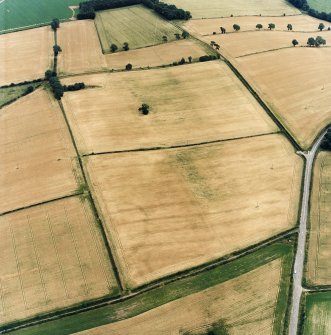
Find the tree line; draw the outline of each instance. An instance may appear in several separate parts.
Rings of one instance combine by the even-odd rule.
[[[153,10],[160,15],[165,18],[169,20],[187,20],[192,17],[190,12],[176,7],[175,5],[170,5],[165,3],[158,0],[91,0],[80,3],[79,8],[79,12],[76,19],[94,19],[96,14],[95,13],[96,11],[117,8],[134,5],[141,4]]]
[[[321,12],[318,11],[310,7],[306,0],[288,0],[291,4],[300,9],[307,12],[309,15],[320,19],[323,20],[331,22],[331,13]]]

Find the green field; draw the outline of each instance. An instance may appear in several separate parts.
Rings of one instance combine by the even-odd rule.
[[[77,6],[82,0],[0,0],[0,32],[5,30],[40,24],[50,22],[53,18],[68,19],[72,16],[72,10],[67,6]]]
[[[329,0],[307,0],[308,3],[310,7],[320,12],[327,12],[327,13],[331,12],[331,1]]]
[[[28,86],[36,87],[40,85],[40,83],[31,83],[33,84],[28,84],[24,85],[11,87],[5,88],[1,88],[0,91],[0,108],[9,102],[13,101],[22,95],[26,90]]]
[[[318,292],[320,293],[307,294],[306,299],[305,312],[306,316],[303,335],[327,335],[331,334],[331,292]]]
[[[130,49],[140,48],[159,44],[163,42],[162,37],[167,35],[168,41],[172,41],[176,39],[174,34],[177,33],[182,34],[181,30],[177,28],[169,22],[156,15],[152,10],[148,9],[140,5],[132,6],[108,10],[97,12],[96,20],[96,24],[103,51],[108,52],[112,43],[116,44],[121,51],[124,42],[128,42]]]
[[[210,270],[188,278],[180,280],[139,295],[126,301],[89,311],[82,314],[77,314],[24,329],[12,332],[11,335],[43,335],[47,334],[58,335],[66,335],[114,322],[120,319],[124,319],[135,316],[162,305],[174,300],[181,298],[230,280],[255,269],[281,257],[282,261],[282,275],[275,314],[273,334],[282,334],[288,306],[288,296],[290,285],[290,281],[293,256],[293,244],[286,241],[275,243],[256,252]]]

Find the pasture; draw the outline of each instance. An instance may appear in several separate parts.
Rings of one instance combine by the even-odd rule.
[[[116,292],[116,285],[106,249],[88,202],[82,201],[77,197],[62,200],[20,211],[0,217],[0,243],[1,249],[0,260],[1,264],[0,273],[1,280],[0,291],[0,308],[1,324],[31,317],[43,313],[68,306]]]
[[[171,23],[163,19],[151,10],[141,5],[132,6],[106,10],[97,12],[95,21],[102,47],[104,52],[109,52],[111,43],[117,44],[119,50],[123,50],[122,47],[123,43],[128,42],[130,49],[134,49],[144,47],[155,45],[163,43],[162,36],[167,36],[168,41],[172,41],[176,39],[174,34],[177,33],[181,34],[183,32]]]
[[[96,88],[69,93],[64,96],[63,102],[80,151],[84,154],[155,147],[162,147],[196,143],[270,133],[279,131],[275,125],[260,106],[222,61],[199,63],[169,68],[108,74],[100,74],[80,76],[63,80],[64,84],[82,81]],[[151,110],[148,116],[142,115],[138,110],[142,103],[150,104]]]
[[[331,12],[331,2],[327,0],[307,0],[307,2],[311,8],[312,8],[320,12],[324,12],[329,13]]]
[[[192,267],[252,245],[291,228],[296,224],[299,201],[302,170],[302,159],[295,154],[291,146],[282,135],[269,135],[194,147],[177,149],[89,156],[84,160],[95,197],[123,275],[129,286],[138,286],[164,276]]]
[[[236,59],[235,64],[239,70],[271,108],[274,113],[297,140],[300,146],[305,149],[309,148],[319,133],[325,126],[331,122],[331,112],[329,107],[331,103],[331,78],[329,74],[331,70],[331,48],[293,48],[281,50],[244,57]]]
[[[58,57],[58,70],[60,74],[66,74],[79,73],[93,71],[107,68],[107,65],[101,49],[95,26],[93,20],[82,20],[72,22],[62,23],[60,27],[57,31],[58,43],[61,46],[62,50]]]
[[[306,316],[303,335],[327,335],[331,333],[331,292],[320,292],[318,293],[308,294],[306,297],[306,308],[305,312]]]
[[[228,334],[257,334],[272,335],[275,310],[276,308],[281,277],[282,259],[277,259],[262,266],[231,280],[199,292],[171,302],[132,318],[115,323],[77,333],[77,335],[102,335],[106,334],[129,335],[162,334],[185,334],[189,335],[200,334],[207,334],[209,328],[214,324],[219,322],[220,329],[226,329]]]
[[[51,66],[53,54],[54,35],[50,27],[43,27],[2,35],[0,35],[0,85],[23,82],[23,81],[43,78],[46,70]]]
[[[189,62],[188,57],[192,57],[193,62],[198,60],[200,56],[212,53],[210,49],[203,44],[191,39],[181,39],[183,40],[170,42],[146,48],[142,48],[125,52],[109,54],[105,55],[108,67],[111,69],[124,69],[127,63],[132,64],[134,69],[141,67],[151,66],[150,67],[172,64],[174,62],[179,62],[181,58],[185,58],[186,62]]]
[[[240,27],[240,32],[247,31],[257,31],[256,24],[263,24],[261,31],[268,30],[268,23],[275,23],[275,31],[287,31],[287,25],[292,24],[293,31],[287,36],[292,36],[292,32],[319,32],[318,27],[320,22],[324,22],[325,26],[331,25],[330,23],[312,17],[307,15],[297,15],[289,17],[285,16],[275,17],[261,16],[263,17],[255,16],[229,17],[223,18],[207,19],[209,20],[201,19],[186,21],[183,27],[192,33],[198,34],[200,35],[213,34],[213,32],[220,33],[220,26],[224,27],[228,33],[234,31],[233,25],[237,23]]]
[[[307,272],[306,276],[309,284],[318,285],[331,285],[331,269],[329,264],[331,256],[331,229],[330,225],[331,221],[330,215],[331,197],[331,191],[330,187],[331,181],[331,153],[327,152],[322,152],[318,154],[315,164],[313,178],[313,184],[311,200],[310,219],[310,229],[308,255]]]
[[[284,13],[288,15],[300,14],[300,11],[290,4],[285,0],[253,0],[249,1],[243,0],[235,0],[231,1],[223,0],[211,0],[207,1],[195,0],[166,0],[167,3],[176,5],[177,7],[182,8],[191,12],[193,19],[202,18],[207,18],[224,17],[232,15],[236,16],[259,15],[261,14],[265,16],[282,16]]]
[[[0,15],[0,33],[5,30],[41,24],[50,22],[53,18],[68,19],[72,17],[73,13],[69,6],[79,5],[82,0],[49,0],[45,1],[35,0],[4,0],[0,2],[0,11],[3,15]]]
[[[242,331],[240,324],[233,322],[233,315],[239,315],[238,311],[242,311],[247,320],[241,314],[239,317],[243,325],[250,329],[263,329],[262,324],[266,326],[266,330],[271,329],[267,327],[272,323],[274,334],[282,334],[286,316],[291,270],[293,258],[293,242],[287,240],[274,243],[257,251],[206,271],[201,272],[193,276],[163,285],[150,291],[142,293],[125,301],[107,305],[97,309],[55,320],[12,332],[13,335],[42,335],[46,334],[59,335],[67,335],[90,329],[93,334],[109,334],[107,325],[118,321],[127,319],[128,324],[134,320],[147,321],[140,325],[146,327],[148,316],[157,315],[160,308],[170,317],[174,317],[174,323],[180,316],[178,312],[175,316],[165,304],[171,307],[179,309],[186,317],[190,309],[189,302],[194,304],[194,310],[200,312],[199,306],[204,306],[206,315],[209,310],[209,300],[214,306],[215,298],[227,312],[231,321],[232,330]],[[249,291],[253,291],[266,310],[260,312],[266,319],[255,318],[254,306],[260,311],[259,307],[254,302],[255,297],[246,295]],[[200,291],[209,292],[208,296],[201,297],[201,303],[195,303]],[[274,297],[274,288],[279,284],[276,307]],[[152,332],[160,335],[158,320],[154,320],[154,326],[158,331]],[[192,317],[189,326],[202,322],[200,318],[196,323]],[[168,320],[168,324],[160,323],[165,327],[171,327],[172,320]],[[273,321],[268,320],[272,309],[274,313]],[[264,290],[263,298],[259,286],[259,280]],[[214,317],[209,315],[204,325]],[[234,300],[232,304],[228,299],[230,294]],[[233,308],[230,315],[229,309],[231,303]],[[280,271],[278,275],[275,271],[275,267]],[[281,261],[281,270],[277,267]],[[246,296],[245,304],[241,303]],[[264,273],[268,270],[273,273]],[[210,294],[215,292],[216,297]],[[186,325],[188,320],[183,319]],[[184,312],[183,305],[187,308]],[[249,280],[255,280],[254,284]],[[159,319],[163,321],[161,314]],[[227,306],[223,301],[229,303]],[[140,317],[132,318],[139,315]],[[103,333],[103,329],[107,330]]]
[[[0,153],[1,157],[0,166],[0,213],[9,211],[74,193],[77,189],[81,180],[80,173],[74,149],[61,112],[57,103],[43,88],[38,90],[18,100],[12,104],[3,108],[0,114]]]
[[[39,85],[41,84],[39,83],[35,83],[37,84],[29,84],[18,86],[9,87],[5,88],[0,88],[0,107],[18,98],[24,93],[25,93],[28,87],[31,86],[35,88]]]

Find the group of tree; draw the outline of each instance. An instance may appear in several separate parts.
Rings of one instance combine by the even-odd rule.
[[[82,82],[78,82],[80,83],[76,83],[72,85],[63,85],[63,88],[64,92],[71,91],[77,91],[85,88],[85,84]]]
[[[60,27],[60,23],[59,19],[56,18],[52,20],[50,26],[51,24],[51,28],[55,31]]]
[[[203,55],[205,56],[200,56],[199,59],[200,62],[204,62],[218,59],[219,58],[221,57],[218,55],[217,56],[213,55]]]
[[[50,70],[47,70],[45,73],[45,78],[48,80],[55,98],[60,101],[64,93],[64,89],[56,73]]]
[[[331,151],[331,131],[330,128],[324,137],[321,143],[321,147],[324,151],[325,150]]]
[[[153,10],[163,17],[169,20],[187,20],[192,17],[190,12],[176,7],[175,5],[170,5],[166,3],[162,2],[158,0],[91,0],[84,2],[80,3],[77,19],[94,19],[96,14],[95,13],[96,11],[115,8],[118,8],[132,5],[141,4]]]
[[[331,12],[329,13],[324,12],[320,12],[310,7],[306,0],[287,0],[296,7],[305,11],[309,14],[308,15],[315,17],[319,19],[331,22]]]
[[[325,45],[326,43],[326,41],[323,37],[319,36],[315,37],[317,38],[311,37],[309,37],[307,41],[307,45],[311,47],[318,47],[322,45]]]
[[[193,56],[190,56],[186,59],[189,61],[185,61],[187,60],[183,57],[179,60],[181,61],[176,62],[178,61],[175,61],[171,64],[174,66],[183,65],[187,63],[192,63],[193,58],[191,57]]]

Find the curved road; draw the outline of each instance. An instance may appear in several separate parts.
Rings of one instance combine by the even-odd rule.
[[[289,331],[289,335],[297,335],[298,328],[300,301],[302,292],[302,281],[304,264],[307,227],[307,222],[309,206],[310,189],[312,172],[314,159],[321,142],[327,131],[326,129],[315,142],[311,150],[307,152],[297,152],[306,158],[306,162],[304,180],[304,185],[301,208],[298,243],[294,266],[293,277],[292,306],[291,311]]]

